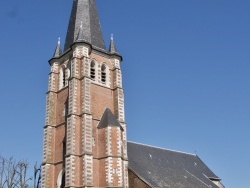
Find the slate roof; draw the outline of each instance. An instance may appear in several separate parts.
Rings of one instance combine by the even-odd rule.
[[[81,23],[78,34],[77,35],[76,41],[79,42],[84,42],[84,35],[83,26]],[[85,42],[86,42],[86,41],[85,40]]]
[[[112,34],[111,37],[109,48],[109,52],[113,54],[118,54],[115,44],[114,39]]]
[[[95,47],[105,50],[106,50],[105,44],[104,42],[101,28],[97,11],[96,6],[95,0],[74,0],[70,18],[67,33],[65,42],[64,51],[68,50],[70,47],[75,41],[81,25],[82,24],[83,29],[84,41],[85,41],[91,44]]]
[[[103,114],[99,123],[97,126],[98,130],[99,129],[105,128],[110,126],[113,127],[121,127],[119,128],[123,129],[122,127],[111,111],[109,108],[106,108],[106,109]]]
[[[146,183],[152,187],[157,188],[218,188],[209,178],[215,179],[219,179],[201,160],[197,155],[164,149],[154,147],[131,142],[128,142],[127,145],[128,149],[128,153],[129,169],[133,172]]]
[[[60,44],[60,39],[59,37],[58,42],[54,53],[53,58],[57,58],[61,56],[62,52]]]

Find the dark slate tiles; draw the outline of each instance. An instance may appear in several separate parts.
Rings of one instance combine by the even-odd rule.
[[[54,53],[53,58],[57,58],[61,56],[62,52],[62,50],[60,44],[60,39],[59,37],[58,42]]]
[[[93,45],[93,46],[103,50],[106,50],[105,44],[103,38],[102,32],[98,16],[95,0],[74,0],[70,18],[67,33],[65,42],[64,51],[68,50],[72,44],[76,41],[77,35],[79,31],[81,24],[83,28],[83,41],[87,42]]]
[[[166,188],[218,188],[209,178],[219,179],[200,159],[197,155],[174,151],[144,145],[131,142],[128,142],[128,152],[129,168],[140,177],[147,183],[153,187]]]
[[[103,114],[99,123],[97,127],[99,129],[105,128],[111,126],[116,127],[120,127],[122,130],[122,128],[120,124],[113,114],[109,108],[106,108],[105,112]]]
[[[115,44],[114,39],[112,34],[111,37],[109,49],[109,52],[112,54],[118,54]]]

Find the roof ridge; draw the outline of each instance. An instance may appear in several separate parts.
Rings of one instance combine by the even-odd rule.
[[[127,142],[135,144],[149,147],[163,150],[168,151],[172,151],[173,152],[185,154],[195,156],[197,157],[197,155],[192,153],[184,152],[176,150],[164,148],[163,147],[159,147],[146,144],[144,144],[136,142],[131,141],[127,141]]]

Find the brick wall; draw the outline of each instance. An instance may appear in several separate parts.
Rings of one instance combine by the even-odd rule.
[[[132,188],[152,188],[144,182],[135,174],[131,171],[130,170],[128,171],[129,177],[129,187]]]
[[[49,76],[46,110],[46,119],[44,131],[44,151],[42,177],[42,188],[54,188],[60,179],[59,174],[64,168],[65,174],[66,187],[96,187],[105,186],[128,187],[128,183],[126,151],[126,129],[124,111],[124,99],[122,85],[122,78],[120,67],[120,60],[105,53],[99,51],[91,50],[88,45],[80,44],[75,44],[70,51],[58,58],[51,60],[51,72]],[[99,130],[96,129],[102,115],[106,108],[109,108],[120,122],[123,128],[121,129],[116,127]],[[93,81],[90,77],[90,64],[93,59],[96,64],[96,77]],[[105,83],[102,79],[102,65],[106,66]]]

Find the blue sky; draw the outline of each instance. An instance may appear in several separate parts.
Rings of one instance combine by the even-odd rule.
[[[124,58],[122,65],[125,94],[125,102],[126,120],[128,128],[128,139],[133,141],[197,154],[222,180],[226,188],[250,188],[250,182],[250,73],[250,1],[244,0],[142,0],[111,1],[97,0],[101,24],[107,45],[112,32],[114,35],[117,47]],[[18,159],[28,159],[32,165],[36,161],[40,162],[42,153],[42,139],[45,111],[45,94],[47,90],[49,67],[48,61],[54,52],[58,36],[64,42],[72,1],[52,0],[35,1],[29,0],[0,1],[0,55],[1,59],[0,80],[1,89],[0,100],[0,154],[6,156],[14,156]]]

